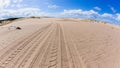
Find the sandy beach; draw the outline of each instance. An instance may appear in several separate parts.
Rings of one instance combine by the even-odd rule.
[[[5,26],[0,26],[0,68],[120,68],[120,27],[118,26],[106,23],[102,23],[93,21],[87,21],[80,19],[68,18],[70,19],[54,18],[39,18],[41,19],[33,18],[28,18],[24,19],[18,20],[12,22],[12,23],[4,25]],[[21,27],[21,30],[18,30],[14,27]]]

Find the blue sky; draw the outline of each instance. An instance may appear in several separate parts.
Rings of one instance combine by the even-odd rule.
[[[68,17],[81,18],[92,19],[105,21],[116,24],[120,24],[120,7],[119,9],[120,3],[119,5],[120,0],[0,0],[0,19],[2,19],[12,17],[20,17],[37,16],[44,16],[61,17]]]

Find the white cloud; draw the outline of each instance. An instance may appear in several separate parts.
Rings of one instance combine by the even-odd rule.
[[[94,9],[100,11],[101,9],[101,8],[96,6],[95,8],[94,6]]]
[[[65,10],[61,13],[62,14],[58,16],[69,17],[75,17],[86,18],[98,20],[104,20],[102,21],[112,22],[117,23],[115,22],[119,23],[120,21],[120,13],[113,14],[107,13],[105,13],[101,14],[96,11],[92,10],[88,10],[88,11],[80,9],[73,9],[69,10]]]
[[[69,15],[77,14],[82,15],[80,14],[88,15],[95,14],[99,14],[97,12],[93,10],[85,11],[84,11],[80,9],[75,9],[71,10],[64,10],[63,14],[71,14]]]
[[[0,0],[0,9],[2,9],[8,7],[10,4],[10,0]]]
[[[118,13],[117,12],[116,17],[117,15],[116,20],[120,21],[120,13]]]
[[[20,3],[24,0],[13,0],[14,3]]]
[[[110,19],[115,20],[120,22],[120,13],[113,14],[105,13],[100,16],[103,18],[107,18],[109,20]]]
[[[116,9],[112,6],[109,5],[110,8],[113,13],[117,12],[116,11]]]
[[[94,11],[95,10],[84,11],[81,9],[75,9],[71,10],[64,10],[62,13],[62,15],[70,17],[68,16],[76,17],[74,16],[78,17],[81,17],[92,18],[99,15],[98,12]]]
[[[48,5],[48,8],[52,8],[55,9],[59,7],[58,5],[52,4],[53,5]]]
[[[105,17],[111,17],[112,19],[113,15],[108,13],[105,13],[100,16]]]
[[[7,7],[11,7],[14,3],[16,5],[20,4],[23,0],[0,0],[0,8],[1,10],[7,8]]]
[[[20,8],[16,10],[14,9],[5,9],[1,11],[0,12],[0,19],[12,17],[22,17],[37,16],[44,16],[59,17],[75,17],[91,19],[100,20],[111,22],[120,22],[120,13],[113,14],[107,13],[105,13],[101,14],[94,10],[86,10],[88,11],[80,9],[76,9],[66,10],[65,8],[65,10],[61,12],[51,13],[43,11],[38,8]]]
[[[13,4],[12,3],[11,8],[23,8],[27,5],[23,4]]]
[[[10,9],[0,11],[0,15],[1,13],[0,18],[4,18],[15,17],[22,17],[35,16],[39,16],[43,14],[43,12],[41,12],[41,10],[37,8],[24,8],[16,10]]]
[[[111,9],[115,14],[116,10],[112,7],[111,8]]]

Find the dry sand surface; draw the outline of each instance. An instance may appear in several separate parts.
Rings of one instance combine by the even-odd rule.
[[[2,26],[0,26],[0,68],[120,68],[120,28],[117,26],[108,24],[93,22],[95,21],[84,21],[80,19],[65,19],[51,18],[47,18],[35,19],[29,18],[31,19],[26,19],[15,21],[12,23]],[[22,30],[16,30],[13,26],[18,26],[22,28]]]

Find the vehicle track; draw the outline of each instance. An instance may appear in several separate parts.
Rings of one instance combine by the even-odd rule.
[[[51,44],[50,46],[49,44],[49,49],[47,50],[45,55],[44,56],[44,57],[40,64],[40,67],[45,68],[56,68],[57,66],[58,60],[57,62],[58,56],[57,58],[58,52],[58,44],[57,46],[58,42],[58,39],[57,41],[58,37],[57,31],[58,27],[56,23],[56,29],[54,33],[52,39],[53,37],[53,40]]]
[[[56,29],[54,33],[53,31],[52,37],[51,44],[48,45],[45,50],[43,54],[41,55],[40,56],[41,53],[38,54],[36,60],[32,63],[34,64],[29,67],[30,68],[69,68],[68,62],[69,64],[68,60],[69,60],[67,56],[66,45],[64,39],[63,32],[60,25],[57,23],[56,24]],[[41,52],[40,50],[39,52]]]
[[[47,40],[46,40],[47,41],[43,43],[37,54],[36,54],[36,56],[33,58],[33,60],[30,65],[29,68],[39,68],[39,65],[42,59],[45,58],[46,56],[44,56],[46,54],[47,50],[49,50],[50,44],[52,44],[53,40],[54,37],[53,37],[54,31],[55,31],[55,28],[54,29]],[[48,42],[47,44],[46,42]],[[55,27],[55,26],[54,26]]]
[[[60,35],[60,39],[61,51],[61,68],[69,68],[69,64],[68,59],[69,61],[67,54],[66,45],[65,40],[65,36],[64,36],[62,28],[60,24],[59,25]]]
[[[11,44],[13,46],[10,46],[6,47],[6,51],[0,54],[0,68],[86,68],[85,65],[84,61],[82,59],[77,50],[76,45],[74,42],[73,38],[70,33],[64,30],[61,23],[53,22],[55,23],[46,24],[48,25],[44,26],[38,30],[34,33],[25,38],[21,38],[23,39],[19,41]]]
[[[46,25],[48,26],[44,27],[38,31],[33,34],[33,35],[26,38],[24,40],[21,44],[19,43],[17,43],[17,44],[12,47],[14,48],[11,48],[7,51],[0,57],[1,65],[2,68],[6,67],[6,66],[19,52],[20,54],[20,50],[21,52],[26,46],[27,48],[27,44],[28,44],[36,37],[45,29],[49,27],[51,25]],[[21,42],[21,41],[20,40],[20,42]],[[15,48],[17,49],[14,49]],[[12,50],[12,51],[11,52],[11,50]]]
[[[63,33],[65,37],[65,42],[66,42],[66,45],[67,47],[66,48],[67,48],[68,57],[69,57],[69,64],[70,65],[69,68],[86,68],[85,65],[84,61],[82,60],[82,57],[81,58],[77,50],[76,43],[74,43],[73,39],[72,39],[72,37],[70,33],[67,33],[67,31],[66,32],[64,30]],[[65,35],[65,34],[67,34]],[[65,32],[65,33],[64,33]]]
[[[32,55],[37,50],[42,46],[40,45],[42,41],[41,40],[43,40],[45,42],[45,40],[47,40],[53,29],[54,29],[52,25],[51,28],[49,30],[45,31],[46,33],[43,33],[43,35],[41,36],[36,40],[37,41],[36,44],[34,43],[34,45],[32,45],[34,47],[30,51],[27,51],[30,52],[25,57],[21,63],[20,64],[17,68],[23,68],[26,63],[30,58]],[[40,41],[41,41],[41,42]]]

